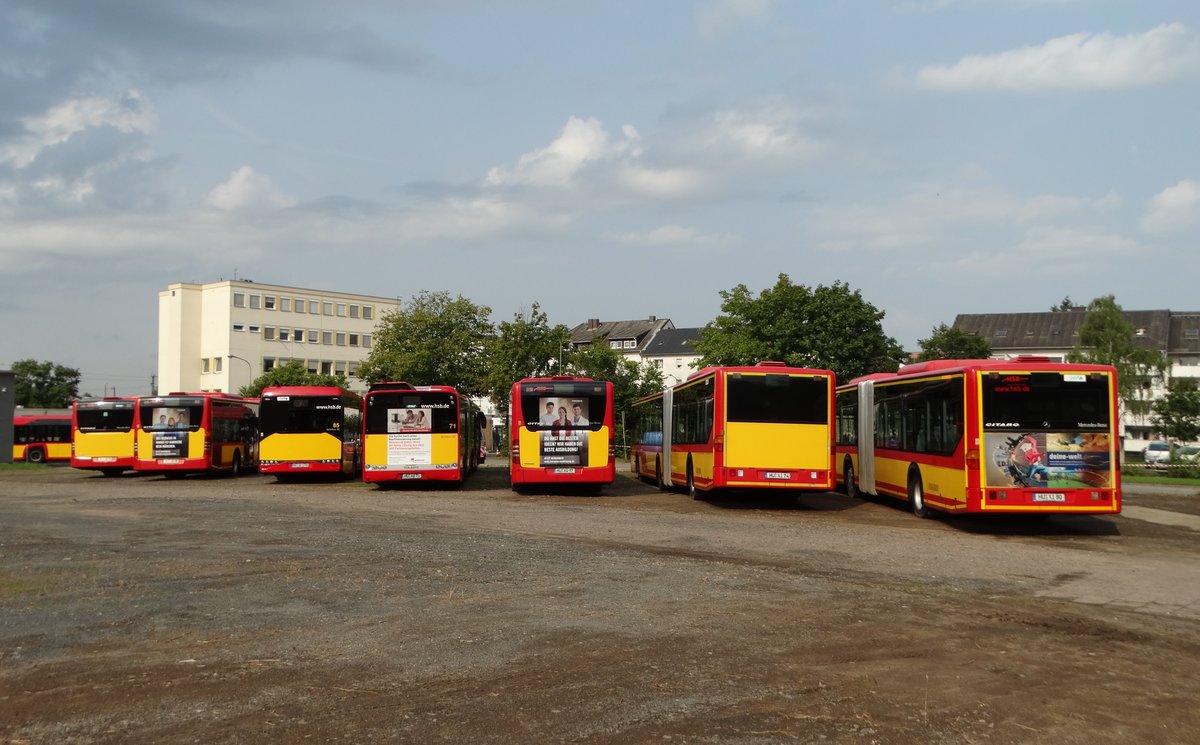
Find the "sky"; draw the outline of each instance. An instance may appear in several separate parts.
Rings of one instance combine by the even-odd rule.
[[[451,292],[490,308],[497,323],[539,305],[553,323],[668,317],[679,327],[703,326],[721,312],[721,293],[742,283],[757,294],[783,275],[810,287],[843,282],[884,313],[883,330],[909,349],[960,313],[1047,311],[1067,297],[1079,304],[1111,293],[1125,309],[1200,310],[1200,2],[1144,0],[694,0],[579,2],[572,0],[194,0],[3,0],[0,20],[0,369],[30,357],[79,368],[82,393],[148,394],[157,363],[157,296],[169,283],[247,278],[266,283],[409,299],[422,290]]]

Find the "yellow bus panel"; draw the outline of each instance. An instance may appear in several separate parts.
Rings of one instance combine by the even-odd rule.
[[[831,462],[830,429],[828,425],[728,422],[725,428],[725,467],[744,468],[790,470],[828,470]],[[711,478],[711,465],[708,473]]]

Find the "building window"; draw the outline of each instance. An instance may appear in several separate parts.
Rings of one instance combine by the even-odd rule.
[[[365,305],[362,308],[362,318],[366,320],[371,320],[373,317],[373,307]]]
[[[345,317],[347,314],[347,305],[344,303],[337,303],[337,311],[336,313],[338,317]]]
[[[329,375],[332,374],[332,363],[329,361],[323,361],[320,363],[321,369],[321,374]]]
[[[263,337],[265,341],[270,341],[275,339],[275,327],[265,326],[263,329]]]
[[[355,347],[359,347],[359,335],[354,333],[349,333],[349,346]]]
[[[338,361],[335,365],[335,373],[339,375],[345,375],[346,371],[346,363],[343,361]]]
[[[234,293],[233,298],[233,306],[239,308],[245,308],[246,306],[245,293]]]
[[[245,324],[233,324],[233,331],[238,332],[245,332]]]
[[[280,342],[285,342],[289,341],[289,329],[285,328],[280,328],[278,332],[279,336],[278,337]]]
[[[291,298],[280,298],[279,300],[280,308],[279,306],[280,311],[287,312],[291,310]]]
[[[223,359],[220,357],[214,357],[213,362],[214,372],[221,372],[223,365]]]
[[[1006,337],[1009,331],[1005,328],[1001,329],[997,329],[994,334],[995,337]]]
[[[333,341],[333,333],[329,331],[322,331],[322,345],[332,345]]]
[[[261,305],[261,297],[258,295],[249,295],[249,307],[252,309],[260,309]]]
[[[318,373],[319,363],[317,360],[311,360],[311,359],[307,361],[307,368],[308,372],[313,373]]]
[[[302,343],[304,342],[304,337],[305,331],[302,329],[294,329],[293,334],[294,341]]]
[[[273,296],[264,296],[264,308],[267,310],[275,310],[276,306],[276,298]]]
[[[349,314],[350,318],[359,318],[360,314],[360,306],[351,304],[349,307]]]
[[[295,298],[294,303],[295,308],[295,312],[300,313],[305,313],[305,300],[301,298]]]
[[[347,366],[347,374],[351,375],[355,374],[358,368],[359,363],[354,361],[350,361]]]
[[[367,348],[371,347],[372,342],[370,334],[363,334],[362,336],[361,343],[363,347]]]
[[[260,333],[260,326],[256,325],[250,325],[248,328],[249,333]]]
[[[323,315],[329,316],[333,316],[333,310],[334,304],[330,301],[324,301],[322,304],[322,311]]]
[[[275,358],[265,357],[262,360],[262,364],[264,372],[268,371],[272,369],[276,366],[276,362]]]
[[[202,358],[202,373],[206,374],[210,373],[210,358]]]
[[[1200,328],[1189,328],[1185,330],[1184,334],[1186,338],[1200,338]]]
[[[318,344],[320,338],[317,330],[309,329],[307,335],[308,343],[314,344]]]
[[[627,349],[636,348],[636,340],[625,340],[624,343],[624,347]]]
[[[617,341],[610,341],[610,348],[615,349],[620,349],[621,347],[621,342]]]
[[[336,342],[338,346],[346,346],[346,332],[337,332],[336,337]]]
[[[663,368],[663,363],[662,359],[654,359],[653,364],[654,368],[660,370]]]
[[[320,314],[320,305],[319,301],[314,300],[310,300],[308,303],[308,314]]]

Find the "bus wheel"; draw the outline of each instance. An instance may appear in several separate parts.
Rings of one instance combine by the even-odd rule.
[[[853,499],[861,496],[855,482],[855,473],[853,465],[851,461],[847,460],[844,467],[844,472],[845,492],[847,496]]]
[[[25,456],[25,460],[30,463],[40,464],[46,462],[46,452],[41,448],[35,447],[27,450]]]
[[[633,472],[638,480],[644,479],[641,473],[640,462],[640,456],[635,456],[633,460]]]
[[[240,452],[235,452],[232,461],[231,474],[234,478],[242,475],[242,464]]]
[[[914,468],[910,472],[908,483],[908,494],[911,507],[915,516],[919,518],[925,518],[929,516],[929,510],[924,499],[923,486],[920,474],[918,470]]]
[[[694,481],[693,468],[691,461],[689,460],[687,467],[687,473],[686,477],[687,487],[687,491],[690,497],[694,500],[701,500],[704,495],[703,491],[697,488]]]

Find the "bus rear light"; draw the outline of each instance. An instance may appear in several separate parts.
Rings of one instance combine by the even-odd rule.
[[[512,462],[516,463],[520,463],[520,447],[518,442],[514,441],[511,445],[511,458]]]
[[[965,456],[965,461],[968,467],[971,468],[978,469],[980,464],[980,454],[978,450],[974,449],[967,449]]]
[[[718,432],[714,437],[714,451],[717,453],[723,453],[723,448],[724,432]]]

